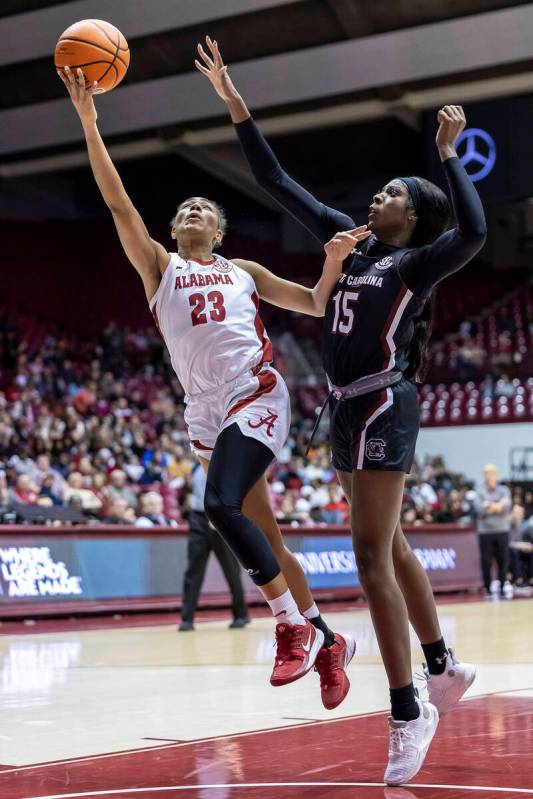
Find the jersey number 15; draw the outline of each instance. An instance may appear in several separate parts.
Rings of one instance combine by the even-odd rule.
[[[338,333],[342,335],[349,335],[353,327],[354,321],[354,311],[352,306],[357,303],[359,296],[359,292],[347,291],[338,291],[332,298],[335,305],[335,313],[332,328],[332,333]]]

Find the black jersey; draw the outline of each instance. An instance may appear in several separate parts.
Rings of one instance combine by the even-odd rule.
[[[343,273],[327,305],[323,343],[323,363],[330,380],[336,385],[343,386],[363,376],[393,368],[404,372],[407,366],[406,354],[413,331],[413,323],[435,285],[447,276],[463,267],[482,248],[486,235],[486,225],[482,205],[476,190],[457,157],[451,157],[442,164],[449,185],[457,226],[440,235],[433,243],[414,248],[399,249],[382,243],[374,236],[362,243],[358,255],[344,265]],[[337,232],[355,228],[356,224],[349,216],[322,203],[286,173],[251,117],[235,126],[243,149],[257,182],[322,243],[329,241]]]
[[[413,332],[414,320],[422,311],[425,300],[416,296],[404,284],[399,271],[399,265],[407,250],[378,245],[375,236],[365,248],[366,241],[346,265],[327,304],[325,315],[322,344],[323,365],[331,383],[338,386],[344,386],[364,376],[392,370],[405,371],[408,365],[407,353]],[[368,249],[369,255],[362,254],[363,249]]]

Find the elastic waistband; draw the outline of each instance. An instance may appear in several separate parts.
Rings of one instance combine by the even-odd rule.
[[[364,395],[380,389],[388,387],[397,383],[402,379],[403,375],[401,371],[388,371],[390,372],[381,373],[365,376],[345,386],[341,387],[336,386],[328,382],[330,389],[330,396],[337,400],[344,400]]]
[[[211,396],[219,394],[220,392],[224,393],[234,387],[244,379],[251,376],[255,377],[265,368],[271,367],[271,363],[262,361],[254,366],[249,366],[242,372],[230,381],[226,383],[222,383],[209,389],[193,394],[185,394],[184,400],[186,404],[201,398],[204,399]]]

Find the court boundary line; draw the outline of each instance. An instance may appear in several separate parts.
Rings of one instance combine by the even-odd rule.
[[[170,743],[157,746],[140,747],[131,749],[85,756],[76,758],[67,758],[62,760],[48,761],[13,768],[8,771],[0,772],[3,774],[61,765],[65,765],[113,757],[124,756],[193,745],[232,738],[264,734],[286,730],[307,727],[313,724],[319,725],[347,721],[381,715],[388,711],[380,710],[362,714],[357,714],[334,718],[288,725],[282,725],[274,727],[215,736],[211,736],[178,743]]]
[[[120,789],[62,794],[46,795],[27,797],[27,799],[82,799],[86,797],[105,797],[120,794],[141,794],[151,792],[157,792],[212,789],[245,789],[301,787],[366,787],[385,788],[390,787],[382,782],[286,782],[275,783],[269,782],[265,783],[206,784],[201,784],[177,786],[149,786],[142,788]],[[400,787],[406,790],[413,788],[430,788],[438,790],[457,790],[505,793],[519,793],[533,795],[533,788],[482,786],[473,786],[442,784],[426,784],[409,783]]]
[[[3,775],[22,771],[26,771],[90,761],[139,754],[188,746],[233,738],[258,735],[318,725],[329,724],[377,716],[388,713],[388,710],[380,710],[362,714],[357,714],[328,719],[305,722],[289,725],[281,725],[274,727],[215,736],[211,736],[178,743],[169,743],[156,746],[139,747],[131,749],[97,754],[74,758],[68,758],[52,761],[48,761],[16,767],[11,767],[0,772]],[[512,689],[505,691],[490,692],[471,697],[462,701],[466,704],[484,698],[533,689],[533,687]]]

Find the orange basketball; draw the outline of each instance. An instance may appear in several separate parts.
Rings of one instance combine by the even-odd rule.
[[[55,48],[54,59],[56,67],[60,69],[68,65],[71,69],[82,68],[88,88],[95,80],[99,84],[96,93],[109,91],[119,84],[124,77],[129,66],[130,54],[128,43],[120,31],[110,23],[94,18],[77,22],[66,29],[62,34]]]

